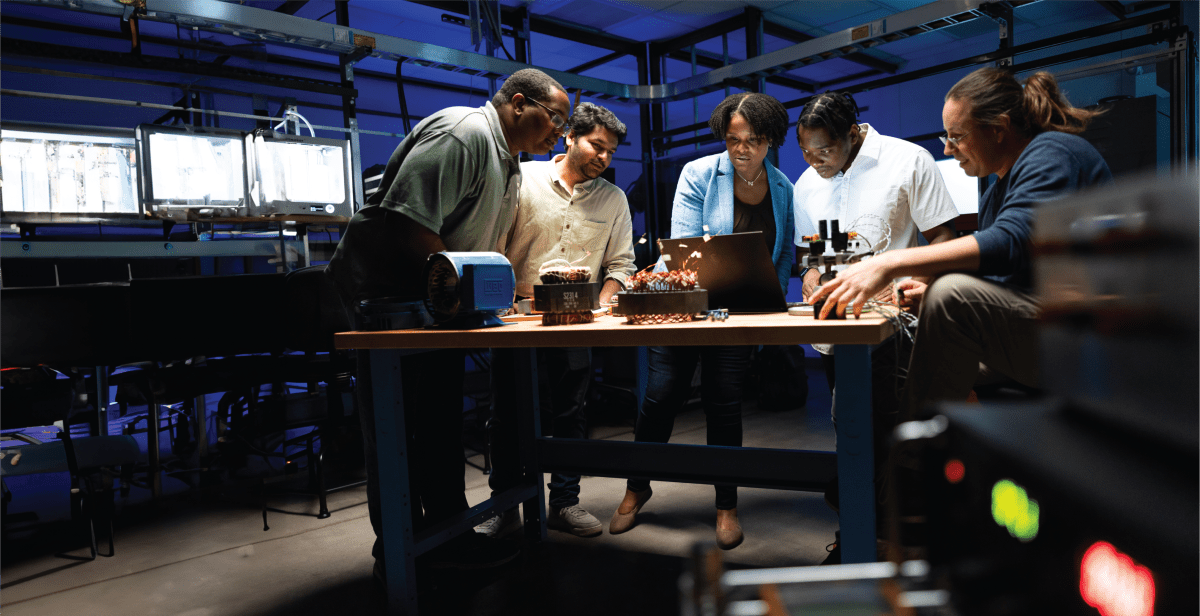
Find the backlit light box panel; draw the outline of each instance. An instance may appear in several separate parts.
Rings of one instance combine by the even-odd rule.
[[[137,128],[137,144],[140,157],[140,176],[142,197],[148,212],[167,217],[177,216],[190,210],[202,216],[237,216],[254,215],[247,211],[248,179],[245,148],[246,132],[206,128],[142,125]]]
[[[0,132],[0,176],[3,182],[2,195],[2,209],[5,216],[40,215],[50,214],[70,217],[81,216],[138,215],[140,210],[136,192],[136,150],[132,132],[126,137],[110,135],[6,129]]]
[[[258,215],[289,214],[348,216],[353,215],[348,141],[280,134],[268,131],[256,131],[250,140],[248,149],[251,157],[251,192],[253,209]]]

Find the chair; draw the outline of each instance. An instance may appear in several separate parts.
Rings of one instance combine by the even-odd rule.
[[[334,433],[352,428],[356,423],[353,389],[354,359],[352,354],[334,349],[334,333],[351,330],[335,284],[324,272],[324,266],[311,266],[288,273],[283,280],[283,304],[279,312],[283,317],[283,340],[288,350],[303,352],[303,359],[292,355],[285,363],[286,382],[304,382],[309,385],[305,393],[273,396],[260,407],[260,413],[271,421],[259,424],[264,428],[287,430],[310,426],[314,429],[307,434],[283,441],[280,453],[274,455],[290,462],[302,456],[308,459],[309,488],[299,493],[316,495],[319,500],[318,519],[331,517],[326,496],[333,492],[365,485],[365,478],[330,487],[326,485],[325,456]],[[303,444],[301,453],[287,454],[288,447]],[[268,508],[263,504],[264,530]],[[319,382],[325,382],[324,392],[319,386]],[[318,439],[322,442],[320,448],[315,447]]]
[[[63,424],[57,440],[44,443],[29,437],[9,436],[29,444],[9,447],[0,450],[0,483],[8,477],[45,473],[68,472],[70,479],[70,495],[72,520],[84,527],[91,555],[87,560],[94,560],[98,556],[112,557],[115,553],[113,523],[114,501],[113,477],[118,466],[122,471],[123,479],[128,480],[133,465],[139,457],[139,449],[133,437],[104,435],[73,438],[70,433],[72,421],[82,416],[74,414],[77,379],[59,379],[53,371],[40,367],[5,371],[4,386],[1,393],[5,424],[25,426],[49,425],[61,420]],[[96,528],[98,523],[108,525],[108,554],[98,551]],[[4,486],[2,516],[7,524],[8,506],[13,494]]]

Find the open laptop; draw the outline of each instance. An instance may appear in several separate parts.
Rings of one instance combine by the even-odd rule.
[[[725,308],[734,313],[751,313],[784,312],[787,306],[775,269],[760,231],[711,236],[707,242],[703,236],[662,240],[660,245],[668,271],[680,270],[686,260],[688,269],[696,270],[699,286],[709,292],[709,309]],[[700,257],[690,256],[699,251]]]

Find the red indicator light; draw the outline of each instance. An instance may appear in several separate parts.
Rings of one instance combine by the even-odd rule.
[[[951,459],[945,464],[944,472],[947,479],[950,483],[955,484],[961,482],[965,475],[965,466],[959,459]]]
[[[1098,609],[1101,616],[1152,616],[1155,597],[1155,588],[1152,574],[1148,568],[1137,564],[1128,556],[1118,551],[1110,543],[1099,541],[1087,549],[1081,562],[1080,593],[1087,604]]]

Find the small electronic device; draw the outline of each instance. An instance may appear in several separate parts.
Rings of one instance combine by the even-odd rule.
[[[543,325],[563,325],[593,322],[596,315],[592,312],[600,308],[599,295],[602,283],[591,281],[591,268],[584,266],[575,266],[564,260],[553,260],[542,265],[539,271],[540,284],[533,284],[533,309],[542,314]]]
[[[493,252],[447,252],[431,254],[425,266],[428,294],[426,306],[437,327],[453,329],[472,329],[504,325],[498,314],[511,309],[515,286],[515,278],[511,264],[503,255]]]
[[[254,216],[249,207],[248,169],[246,151],[246,133],[241,131],[189,126],[176,126],[138,125],[135,133],[138,153],[139,189],[147,214],[158,217],[188,219],[189,215],[206,217]]]

